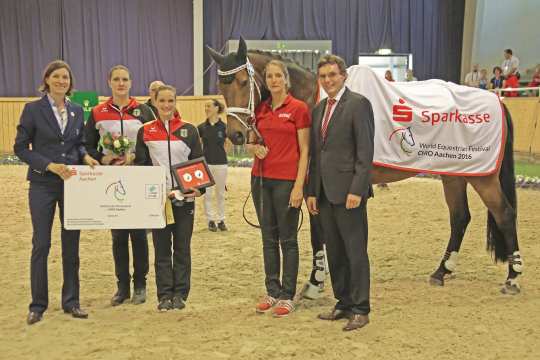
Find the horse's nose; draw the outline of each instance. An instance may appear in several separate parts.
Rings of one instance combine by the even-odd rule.
[[[240,132],[235,132],[233,136],[233,143],[236,145],[240,145],[244,144],[244,135]]]

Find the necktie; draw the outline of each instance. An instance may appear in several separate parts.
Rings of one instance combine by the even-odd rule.
[[[63,109],[59,111],[61,120],[61,129],[62,135],[64,132],[67,124],[68,118],[67,114],[67,110],[68,109],[64,108]]]
[[[326,138],[331,111],[336,101],[335,99],[328,99],[327,104],[325,115],[322,123],[321,130],[321,136],[324,142]]]

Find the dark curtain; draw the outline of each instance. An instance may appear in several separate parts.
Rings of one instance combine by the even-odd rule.
[[[0,74],[0,96],[35,96],[44,66],[53,59],[63,59],[71,65],[75,78],[76,89],[96,91],[101,95],[110,95],[110,90],[107,84],[108,69],[117,64],[126,65],[130,70],[133,80],[131,94],[136,95],[146,95],[149,82],[158,79],[177,87],[179,93],[189,90],[186,94],[193,94],[190,89],[193,82],[193,4],[190,0],[0,0],[0,39],[1,43]]]
[[[333,52],[343,57],[349,65],[356,64],[358,53],[370,53],[382,48],[390,48],[397,53],[412,53],[415,76],[421,79],[437,78],[458,82],[460,72],[464,9],[464,0],[259,0],[204,0],[205,25],[204,42],[217,50],[223,49],[227,39],[238,39],[240,35],[249,40],[332,40]],[[215,83],[217,79],[215,66],[205,75],[205,90],[213,94],[216,90]],[[205,54],[205,67],[210,65],[210,58]]]
[[[35,96],[39,93],[37,89],[41,82],[42,71],[47,63],[60,57],[61,51],[61,0],[0,0],[0,96]]]

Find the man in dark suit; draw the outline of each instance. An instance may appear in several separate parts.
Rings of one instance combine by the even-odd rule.
[[[65,96],[70,94],[73,84],[71,68],[65,62],[58,60],[50,63],[45,70],[41,89],[46,95],[36,101],[26,104],[21,115],[14,146],[14,153],[29,166],[27,178],[30,182],[29,193],[29,204],[33,229],[31,265],[31,286],[32,298],[27,319],[29,325],[39,322],[48,306],[48,283],[47,260],[51,243],[51,232],[57,203],[60,209],[63,277],[62,298],[62,309],[76,318],[88,318],[87,313],[80,308],[79,297],[79,230],[66,230],[63,225],[64,198],[63,181],[72,176],[68,165],[78,165],[83,163],[91,166],[98,165],[97,161],[88,155],[84,146],[83,135],[84,120],[82,107],[69,101]]]
[[[319,214],[325,235],[329,266],[334,294],[338,302],[330,312],[318,315],[321,320],[337,320],[346,317],[349,321],[342,330],[346,331],[361,328],[369,322],[370,304],[369,300],[370,274],[367,246],[368,228],[366,207],[368,198],[372,196],[371,173],[374,145],[374,125],[372,108],[368,99],[347,89],[344,84],[347,76],[345,62],[336,55],[325,55],[318,64],[318,75],[320,83],[329,97],[321,102],[313,109],[310,150],[310,161],[308,191],[308,208],[311,214]]]

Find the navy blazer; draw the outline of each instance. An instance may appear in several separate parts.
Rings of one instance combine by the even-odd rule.
[[[83,136],[84,120],[82,106],[67,101],[68,122],[63,134],[46,95],[40,99],[26,104],[21,115],[14,146],[14,152],[20,159],[29,165],[27,179],[32,182],[56,183],[63,182],[59,176],[46,170],[50,162],[72,165],[80,165],[86,153]]]

